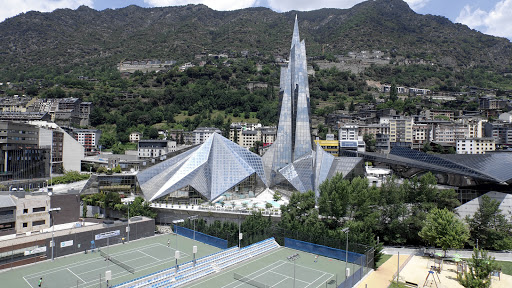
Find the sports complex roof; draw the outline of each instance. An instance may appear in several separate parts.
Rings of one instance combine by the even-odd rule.
[[[507,152],[498,152],[483,154],[428,154],[423,152],[402,147],[393,147],[389,154],[370,152],[357,153],[357,155],[364,158],[369,161],[374,161],[386,163],[392,165],[396,165],[430,171],[436,173],[441,173],[449,175],[455,175],[472,178],[476,183],[484,183],[488,182],[507,185],[512,184],[512,154]],[[356,152],[345,152],[346,155],[351,154],[356,155]]]

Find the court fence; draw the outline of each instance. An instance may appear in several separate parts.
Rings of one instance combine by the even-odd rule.
[[[228,247],[228,241],[193,230],[181,226],[175,225],[174,226],[174,230],[176,234],[187,237],[188,238],[193,239],[206,244],[222,249],[227,249]]]

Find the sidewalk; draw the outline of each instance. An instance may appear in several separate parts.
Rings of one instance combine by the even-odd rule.
[[[384,263],[378,268],[367,276],[356,288],[387,288],[392,280],[394,274],[397,270],[398,260],[398,255],[394,255]],[[400,266],[410,255],[404,255],[400,254]]]
[[[396,255],[399,251],[401,255],[402,254],[406,254],[419,256],[423,256],[423,248],[413,248],[391,247],[384,247],[383,252],[385,254],[391,254]],[[488,252],[489,256],[495,257],[495,260],[502,261],[512,261],[512,252]],[[448,250],[446,255],[452,255],[457,254],[461,255],[461,258],[471,258],[474,250]],[[436,249],[436,252],[444,252],[440,249]]]

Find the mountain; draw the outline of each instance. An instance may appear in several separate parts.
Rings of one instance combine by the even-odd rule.
[[[130,6],[121,9],[97,11],[81,5],[77,10],[60,9],[50,13],[28,12],[6,20],[0,24],[0,80],[36,69],[65,71],[74,67],[114,65],[124,59],[132,60],[153,59],[191,61],[194,54],[207,51],[211,53],[247,50],[286,56],[292,32],[294,17],[298,14],[301,36],[305,39],[308,56],[319,56],[324,51],[331,54],[344,54],[349,51],[372,50],[387,51],[390,55],[424,59],[456,69],[479,66],[496,71],[510,69],[512,58],[512,43],[507,39],[486,35],[460,24],[454,24],[444,17],[415,14],[403,0],[376,0],[361,3],[349,9],[323,9],[305,12],[292,11],[284,13],[278,13],[265,8],[250,8],[233,11],[215,11],[203,5],[193,5],[158,8],[145,8]]]

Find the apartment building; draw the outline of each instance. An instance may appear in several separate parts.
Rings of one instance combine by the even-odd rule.
[[[412,131],[413,123],[413,119],[411,118],[394,117],[389,120],[389,124],[390,130],[389,135],[391,146],[404,146],[411,147],[413,140]]]
[[[456,154],[484,154],[489,151],[495,151],[495,143],[493,138],[469,138],[465,139],[457,139],[456,144]]]
[[[138,157],[142,159],[145,158],[153,158],[162,156],[172,152],[176,152],[176,141],[158,140],[140,140],[138,143]]]
[[[192,144],[196,145],[204,143],[211,135],[215,133],[220,134],[223,132],[219,129],[214,127],[199,127],[195,129],[195,130],[191,132],[191,144]]]
[[[412,131],[413,135],[412,144],[412,149],[420,149],[423,147],[424,143],[430,140],[431,136],[431,127],[427,124],[413,124]]]
[[[99,146],[99,140],[101,136],[101,130],[91,129],[73,129],[72,133],[73,133],[74,137],[84,148],[86,154],[90,154],[95,152],[99,150],[98,148]]]
[[[338,137],[340,141],[343,140],[357,140],[359,135],[359,126],[357,125],[352,125],[348,124],[338,123],[338,129],[339,129],[338,133]]]

